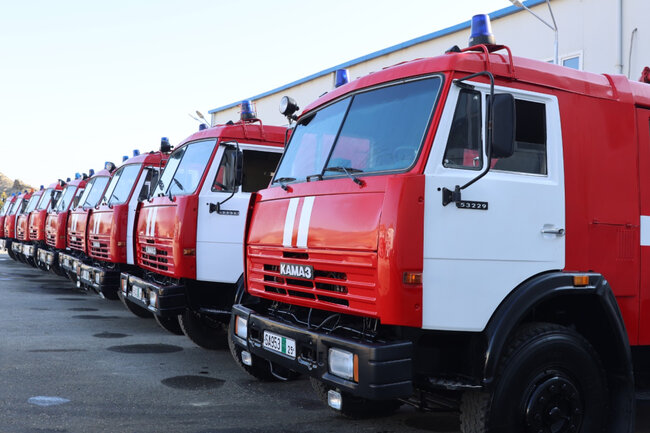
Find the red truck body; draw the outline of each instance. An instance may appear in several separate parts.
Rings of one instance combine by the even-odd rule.
[[[18,257],[12,247],[13,243],[17,241],[17,223],[18,219],[24,212],[31,197],[32,193],[27,191],[17,195],[13,204],[9,210],[3,221],[4,227],[4,239],[0,239],[0,249],[6,249],[11,258],[17,261]]]
[[[70,210],[70,217],[68,218],[66,230],[67,242],[67,248],[65,252],[60,252],[58,256],[59,267],[65,272],[71,280],[78,282],[78,272],[81,262],[88,262],[88,220],[90,215],[99,204],[105,192],[111,177],[111,171],[115,170],[114,164],[108,161],[105,169],[100,171],[96,174],[92,172],[85,189],[77,204],[77,206]]]
[[[153,197],[142,203],[136,227],[136,262],[141,271],[121,273],[121,297],[131,312],[142,315],[147,311],[154,314],[161,325],[172,332],[181,333],[177,317],[181,315],[187,335],[199,345],[210,347],[218,342],[209,332],[223,328],[220,322],[227,322],[236,284],[242,273],[241,253],[244,221],[251,192],[267,185],[280,157],[284,143],[286,128],[264,125],[256,119],[203,129],[184,140],[174,151]],[[246,180],[241,187],[232,185],[234,155],[241,153],[243,175]],[[206,334],[196,335],[192,330],[205,330]],[[195,326],[189,325],[188,321],[205,322]]]
[[[423,407],[444,400],[461,411],[462,431],[522,431],[538,422],[553,423],[551,411],[563,414],[557,431],[624,431],[632,432],[634,402],[632,368],[644,370],[643,352],[650,344],[650,254],[650,175],[640,168],[650,163],[650,86],[620,76],[591,74],[511,55],[507,46],[481,45],[464,50],[454,49],[442,56],[405,62],[361,78],[326,94],[304,110],[276,174],[275,187],[260,191],[252,205],[245,250],[246,289],[256,302],[243,301],[234,306],[231,327],[238,360],[250,369],[268,362],[312,377],[330,406],[350,415],[395,409],[396,398]],[[329,157],[303,156],[320,136],[330,142]],[[318,131],[340,106],[344,107],[333,133]],[[557,407],[546,412],[541,408],[549,395]],[[565,361],[583,350],[590,353],[578,362]],[[432,94],[427,100],[421,99],[419,86]],[[415,107],[408,118],[400,115],[399,107],[408,111]],[[570,348],[554,342],[560,339],[571,341]],[[391,132],[383,126],[396,118]],[[603,417],[602,407],[608,403],[611,410]],[[556,352],[561,361],[543,355]]]
[[[87,260],[77,260],[76,266],[79,286],[96,291],[105,297],[116,300],[120,271],[135,265],[133,251],[134,245],[133,232],[140,201],[148,197],[151,188],[156,184],[160,171],[164,166],[169,156],[159,151],[135,155],[127,160],[114,172],[101,203],[95,207],[87,219]]]

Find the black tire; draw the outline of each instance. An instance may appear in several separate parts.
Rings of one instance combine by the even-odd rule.
[[[159,326],[169,332],[175,335],[183,335],[183,331],[179,323],[177,316],[166,317],[162,317],[158,315],[154,315],[154,317]]]
[[[126,309],[138,317],[143,318],[152,318],[153,314],[148,310],[134,303],[120,294],[119,297]]]
[[[344,393],[341,393],[342,397],[342,407],[340,411],[334,410],[351,419],[359,419],[374,418],[392,415],[403,404],[398,400],[394,399],[388,400],[370,400]],[[315,378],[310,377],[310,382],[318,397],[326,404],[328,403],[328,392],[334,388]]]
[[[100,291],[101,291],[101,295],[105,298],[111,300],[118,300],[119,298],[118,293],[118,289],[114,288],[110,289],[105,287],[102,287]]]
[[[182,314],[178,315],[178,321],[183,332],[190,340],[200,347],[211,350],[223,349],[227,347],[227,327],[222,323],[203,316],[188,309],[186,309]]]
[[[17,261],[17,257],[15,253],[9,248],[6,249],[8,256],[15,261]]]
[[[270,362],[254,355],[252,355],[252,366],[245,365],[242,361],[241,357],[242,349],[238,346],[235,343],[232,336],[230,327],[229,326],[228,335],[228,345],[231,353],[237,365],[245,372],[256,379],[263,381],[276,381],[280,379],[273,375]]]
[[[548,432],[561,433],[592,433],[603,432],[606,424],[608,394],[605,376],[599,357],[589,342],[574,330],[554,324],[534,323],[523,326],[511,340],[501,361],[492,393],[471,391],[464,393],[461,402],[461,433],[511,432],[516,433]]]

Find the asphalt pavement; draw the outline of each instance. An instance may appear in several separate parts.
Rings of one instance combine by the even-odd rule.
[[[216,433],[247,432],[255,433],[294,432],[370,432],[374,433],[409,432],[459,432],[458,414],[451,412],[423,413],[405,405],[392,416],[369,420],[347,420],[329,409],[318,399],[305,378],[283,383],[264,383],[256,381],[237,367],[227,348],[211,351],[197,347],[185,337],[172,335],[158,327],[154,320],[135,317],[118,302],[105,300],[94,294],[78,290],[68,280],[13,261],[5,254],[0,254],[0,427],[0,433],[46,433],[91,432],[130,433],[161,432]],[[639,400],[637,412],[637,433],[650,433],[650,393],[647,400]]]

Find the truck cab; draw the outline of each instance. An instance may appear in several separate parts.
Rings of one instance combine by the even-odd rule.
[[[0,211],[0,242],[5,236],[4,225],[4,221],[6,217],[9,213],[16,198],[15,194],[10,195],[12,196],[7,197]],[[0,249],[4,249],[3,245]]]
[[[121,273],[121,296],[130,310],[138,315],[153,314],[161,326],[174,333],[184,333],[198,345],[207,348],[215,348],[227,322],[237,283],[242,277],[243,268],[241,254],[244,225],[251,193],[267,186],[283,150],[286,128],[266,125],[251,116],[238,122],[203,129],[184,140],[173,152],[151,198],[143,202],[136,228],[136,258],[140,271]]]
[[[66,238],[66,230],[70,209],[76,206],[86,186],[87,175],[77,175],[73,181],[68,178],[66,182],[61,181],[59,182],[62,189],[56,203],[48,213],[45,224],[45,228],[46,246],[38,250],[37,256],[41,266],[56,273],[57,275],[66,276],[65,272],[59,267],[58,254],[65,249],[67,245]]]
[[[35,212],[42,197],[44,192],[44,188],[42,185],[39,190],[33,192],[31,197],[28,203],[24,214],[18,216],[16,224],[16,234],[17,240],[12,244],[12,248],[18,260],[36,267],[32,249],[27,248],[32,244],[30,238],[30,221],[32,213]]]
[[[87,255],[89,259],[84,263],[78,261],[77,272],[78,278],[77,285],[95,291],[103,297],[110,299],[118,299],[117,293],[121,271],[134,268],[136,264],[134,233],[140,202],[147,199],[158,181],[161,172],[167,161],[169,155],[162,151],[151,152],[142,154],[134,149],[134,155],[126,160],[113,174],[100,203],[94,208],[87,221]]]
[[[77,281],[77,271],[80,267],[80,263],[88,261],[88,220],[93,211],[99,204],[110,181],[111,176],[117,167],[111,162],[106,162],[104,169],[96,173],[90,169],[90,177],[76,207],[71,209],[67,224],[67,243],[68,247],[65,252],[59,252],[59,267],[64,270],[72,281]]]
[[[245,246],[245,290],[233,310],[230,336],[237,361],[251,374],[261,376],[269,363],[309,376],[317,393],[332,408],[350,417],[389,413],[405,403],[424,409],[442,407],[461,411],[461,432],[557,432],[634,431],[634,372],[648,375],[650,339],[650,282],[648,246],[650,242],[650,176],[641,168],[650,162],[650,86],[620,76],[595,74],[515,56],[490,36],[474,32],[468,49],[452,48],[444,55],[405,62],[359,78],[319,98],[300,115],[270,188],[260,191],[252,202]]]
[[[16,225],[18,217],[23,214],[31,197],[31,193],[26,191],[25,192],[18,194],[15,199],[4,220],[4,239],[0,239],[0,249],[6,249],[10,257],[15,260],[19,260],[12,246],[15,241],[16,243]]]
[[[29,231],[29,242],[23,246],[22,252],[26,259],[43,270],[47,270],[44,264],[38,261],[38,249],[46,247],[45,236],[45,225],[48,214],[56,203],[62,191],[62,186],[58,181],[48,186],[41,195],[35,209],[31,212],[28,223]]]

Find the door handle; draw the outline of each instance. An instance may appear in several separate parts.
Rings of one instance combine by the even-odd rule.
[[[565,229],[561,228],[553,227],[545,227],[541,229],[541,233],[544,234],[552,234],[558,236],[564,236],[565,234]]]

